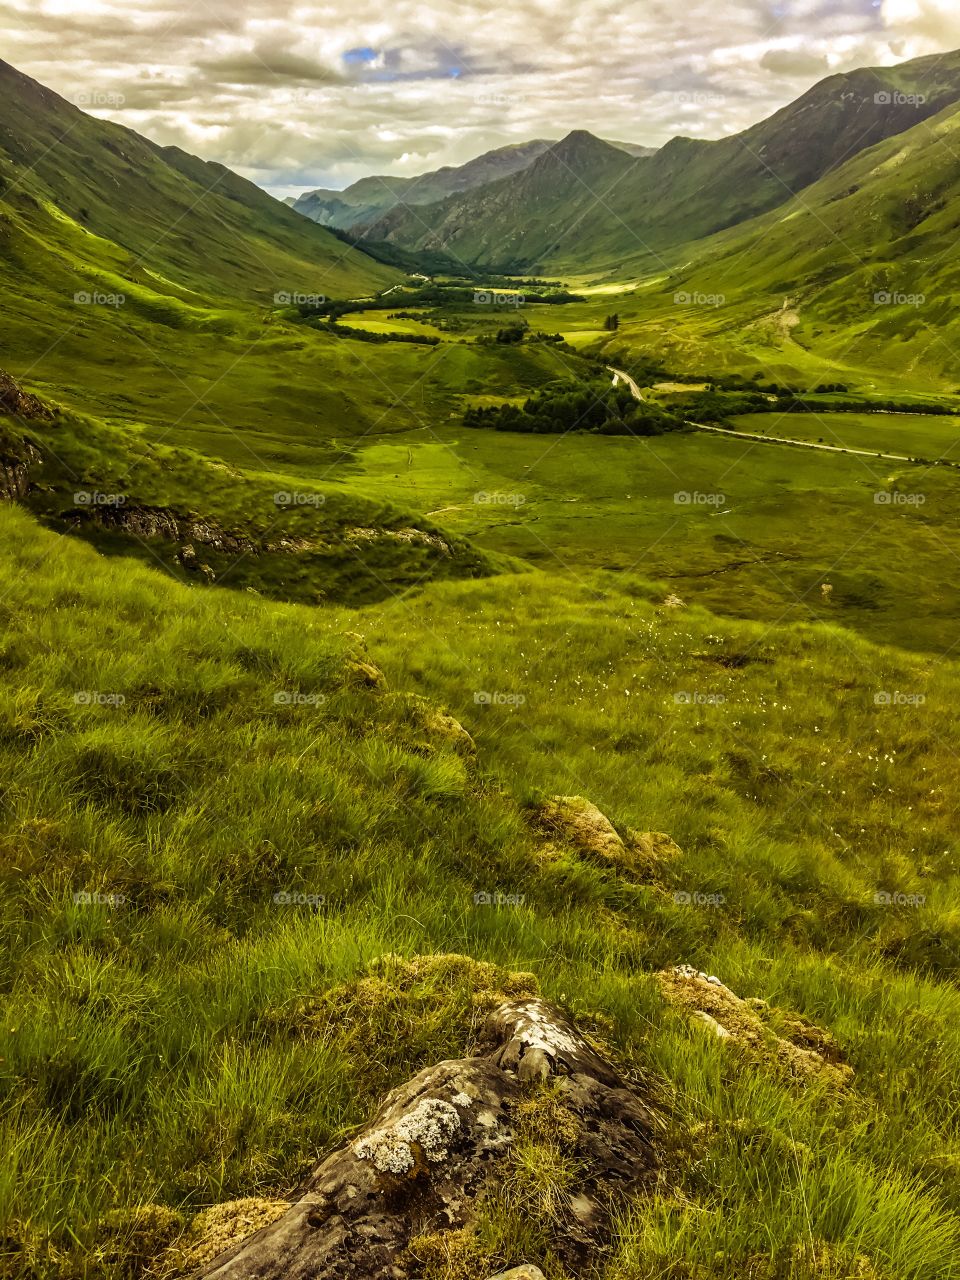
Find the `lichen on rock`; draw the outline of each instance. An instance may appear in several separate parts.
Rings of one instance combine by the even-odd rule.
[[[476,1269],[455,1271],[458,1277],[486,1276],[485,1255],[472,1230],[482,1206],[490,1202],[522,1161],[513,1159],[518,1142],[545,1142],[553,1148],[567,1180],[576,1171],[575,1186],[557,1183],[546,1189],[556,1206],[555,1250],[562,1261],[580,1264],[599,1254],[607,1237],[615,1199],[645,1185],[656,1173],[653,1117],[635,1088],[626,1084],[560,1011],[538,1000],[523,1000],[499,1007],[488,1017],[473,1056],[429,1066],[388,1095],[370,1123],[350,1142],[329,1154],[302,1185],[300,1198],[279,1219],[217,1257],[203,1274],[215,1280],[415,1280],[448,1274],[438,1267],[446,1258]],[[533,1089],[523,1081],[523,1062],[530,1059],[544,1063],[551,1079]],[[538,1105],[545,1109],[539,1128],[530,1113]]]
[[[399,1119],[393,1126],[369,1133],[356,1144],[356,1153],[362,1159],[369,1159],[379,1171],[400,1174],[409,1172],[416,1164],[415,1147],[419,1147],[426,1159],[431,1162],[442,1160],[447,1156],[449,1143],[460,1127],[460,1117],[455,1106],[441,1099],[427,1098],[420,1101],[413,1110]]]

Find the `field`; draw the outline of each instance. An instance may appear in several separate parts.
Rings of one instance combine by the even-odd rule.
[[[784,438],[824,443],[845,448],[873,450],[927,459],[957,461],[960,456],[960,420],[950,417],[885,413],[868,414],[848,413],[794,414],[746,415],[733,418],[730,424],[739,430],[778,435]]]
[[[822,619],[907,648],[942,651],[948,641],[952,606],[947,586],[960,545],[952,531],[960,512],[960,478],[945,470],[782,448],[693,433],[650,440],[621,440],[580,435],[530,436],[448,428],[399,436],[358,449],[350,466],[350,484],[381,499],[419,510],[484,549],[518,556],[542,569],[568,572],[575,581],[587,581],[593,568],[639,573],[662,582],[685,600],[722,613],[771,621]],[[923,503],[882,500],[892,493],[922,495]],[[921,427],[947,420],[916,418]],[[822,584],[834,588],[825,599]]]
[[[758,415],[734,420],[744,439],[682,429],[651,437],[468,429],[463,412],[602,376],[603,363],[634,371],[645,398],[669,406],[682,388],[739,374],[798,387],[842,380],[854,395],[957,405],[949,365],[872,347],[869,333],[742,293],[712,309],[675,302],[684,264],[628,280],[566,279],[582,301],[500,307],[469,300],[475,281],[453,280],[425,307],[421,280],[365,260],[271,208],[281,249],[255,274],[259,195],[240,185],[222,209],[236,221],[242,254],[201,263],[200,235],[134,267],[106,235],[120,215],[111,203],[57,215],[38,198],[10,206],[17,303],[0,313],[3,366],[58,410],[0,419],[2,476],[13,501],[0,506],[0,933],[0,1132],[10,1159],[0,1183],[0,1275],[5,1280],[183,1280],[201,1264],[204,1212],[239,1198],[274,1212],[308,1169],[420,1066],[466,1052],[486,1011],[506,997],[538,991],[565,1007],[650,1098],[662,1119],[657,1183],[623,1210],[589,1280],[960,1280],[960,855],[956,846],[956,562],[960,554],[960,474],[932,462],[956,456],[958,418],[899,414]],[[579,1174],[541,1134],[478,1216],[469,1269],[433,1259],[421,1280],[478,1280],[535,1257],[550,1280],[575,1280],[556,1252],[569,1221],[557,1209]],[[823,1049],[832,1071],[800,1080],[758,1045],[728,1043],[666,1001],[657,972],[681,963],[721,977],[776,1029]],[[542,806],[554,795],[588,797],[634,850],[643,833],[666,832],[670,853],[614,864],[545,829]],[[331,331],[326,304],[291,301],[320,253],[343,310]],[[750,441],[750,431],[927,459],[905,463]],[[172,203],[180,188],[148,148],[134,207],[146,219],[155,186]],[[72,302],[78,278],[125,292],[115,309]],[[735,279],[722,235],[697,279],[707,289],[715,261]],[[106,493],[128,521],[109,521],[93,501]],[[434,346],[372,339],[414,334],[440,338]]]

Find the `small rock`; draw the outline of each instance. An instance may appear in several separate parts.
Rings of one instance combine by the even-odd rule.
[[[779,1015],[787,1035],[780,1035],[765,1022],[766,1015],[774,1013],[764,1001],[759,1010],[755,1003],[740,998],[714,975],[709,975],[689,965],[681,965],[658,973],[659,985],[666,1000],[712,1030],[720,1038],[741,1046],[757,1060],[776,1065],[800,1084],[819,1076],[839,1087],[847,1086],[853,1079],[853,1070],[843,1061],[839,1049],[827,1033],[795,1015],[792,1020]]]
[[[554,796],[541,807],[540,818],[544,825],[556,831],[583,854],[611,861],[622,861],[625,853],[624,843],[611,822],[593,803],[581,796]]]
[[[532,1048],[521,1059],[518,1068],[518,1079],[523,1082],[545,1079],[551,1074],[552,1070],[551,1060],[542,1048]]]
[[[539,1267],[529,1264],[523,1264],[506,1272],[500,1273],[496,1276],[491,1280],[545,1280],[544,1274]]]
[[[368,688],[379,689],[386,687],[386,678],[381,670],[373,663],[357,658],[349,658],[346,664],[348,674],[354,682]]]
[[[718,1038],[725,1039],[729,1039],[732,1034],[713,1017],[709,1014],[701,1010],[694,1010],[694,1016],[697,1020],[701,1021],[715,1033]]]
[[[460,753],[471,755],[476,752],[476,744],[471,735],[460,722],[450,715],[433,709],[424,719],[424,729],[432,738],[447,742]]]
[[[682,856],[682,851],[669,834],[657,831],[647,831],[641,832],[628,829],[625,843],[630,856],[631,868],[640,873],[651,875],[665,865]]]

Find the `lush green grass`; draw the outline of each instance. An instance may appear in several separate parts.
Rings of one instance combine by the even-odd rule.
[[[960,684],[954,668],[879,650],[839,628],[769,627],[656,606],[661,593],[638,580],[598,576],[590,587],[539,574],[434,588],[370,612],[306,610],[223,591],[198,592],[37,528],[23,512],[0,510],[5,682],[0,728],[5,968],[0,1070],[12,1174],[0,1187],[8,1265],[19,1275],[120,1276],[143,1243],[127,1216],[126,1235],[109,1213],[152,1201],[183,1212],[232,1196],[289,1190],[322,1147],[421,1063],[465,1048],[481,1002],[512,980],[466,962],[438,962],[354,988],[376,955],[457,952],[537,975],[542,989],[599,1030],[622,1060],[652,1080],[671,1122],[661,1191],[633,1206],[604,1273],[611,1280],[663,1274],[739,1277],[757,1256],[778,1276],[843,1275],[842,1260],[864,1253],[882,1274],[942,1280],[958,1275],[960,1146],[954,1094],[960,1066],[952,725]],[[736,989],[806,1015],[833,1033],[858,1075],[849,1096],[796,1087],[687,1024],[662,1006],[649,971],[685,959],[719,974]],[[563,849],[545,861],[524,805],[556,791],[589,794],[623,827],[669,829],[684,855],[645,884]],[[475,764],[437,735],[414,691],[460,714],[479,744]],[[368,688],[350,668],[358,626],[396,693]],[[500,1220],[496,1262],[511,1263],[545,1223]],[[526,894],[521,909],[474,908],[478,888]],[[924,893],[923,909],[877,907],[877,890]],[[877,707],[877,687],[927,695],[924,705]],[[676,890],[722,892],[722,908],[678,906]],[[841,1259],[835,1274],[808,1261],[811,1242],[827,1241]],[[522,705],[478,707],[478,690],[522,694]],[[274,902],[284,889],[324,898],[316,910]],[[678,704],[678,691],[722,695],[726,702]]]
[[[449,427],[432,433],[410,433],[357,450],[350,478],[357,491],[429,513],[432,519],[484,549],[509,554],[583,582],[594,568],[641,572],[666,584],[685,600],[724,614],[774,621],[823,619],[889,642],[938,654],[952,643],[952,601],[947,587],[959,549],[953,530],[960,512],[960,479],[950,470],[784,448],[695,433],[640,440],[577,435],[533,436]],[[917,418],[918,430],[950,432],[949,419]],[[877,494],[922,495],[923,504],[877,502]],[[825,582],[834,588],[826,599],[821,589]],[[701,495],[686,504],[677,495]]]

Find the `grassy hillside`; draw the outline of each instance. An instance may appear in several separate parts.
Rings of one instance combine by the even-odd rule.
[[[262,476],[211,461],[191,450],[151,443],[144,433],[110,427],[95,419],[65,412],[52,415],[39,412],[30,418],[0,417],[0,467],[6,480],[4,496],[16,498],[55,529],[83,537],[108,554],[136,557],[198,587],[213,583],[254,590],[275,598],[316,603],[332,599],[357,603],[414,587],[433,577],[483,575],[509,563],[502,557],[488,555],[384,498],[373,498],[336,479],[308,484],[280,470]]]
[[[509,1178],[482,1204],[472,1233],[407,1262],[418,1280],[482,1280],[524,1260],[563,1280],[960,1280],[960,922],[955,790],[957,474],[960,417],[840,412],[846,392],[828,392],[816,414],[780,412],[796,398],[759,391],[736,439],[689,428],[653,438],[603,436],[549,412],[615,376],[597,357],[635,375],[650,412],[732,372],[954,405],[947,356],[955,191],[956,106],[904,132],[898,105],[873,102],[873,71],[829,81],[737,145],[678,143],[648,158],[576,133],[507,182],[539,203],[509,245],[577,243],[618,269],[543,281],[418,281],[377,263],[228,173],[82,115],[0,63],[0,254],[11,283],[0,339],[13,380],[0,372],[0,1015],[1,1280],[184,1280],[213,1255],[226,1222],[275,1217],[310,1167],[421,1066],[465,1053],[489,1008],[536,991],[567,1008],[660,1115],[657,1182],[619,1212],[606,1251],[589,1270],[562,1266],[556,1246],[574,1227],[577,1176],[532,1099]],[[670,165],[644,196],[666,234],[696,235],[774,204],[769,166],[807,188],[797,200],[657,263],[627,258],[618,223],[570,224],[571,168],[621,194],[652,164]],[[726,1038],[677,998],[671,966],[690,964],[743,996],[745,1026]],[[952,100],[960,91],[960,56],[883,72],[881,84]],[[557,825],[552,797],[585,796],[614,822],[614,855]],[[488,430],[470,407],[521,403],[548,387],[537,435]],[[507,188],[486,187],[483,236],[457,245],[481,258],[506,228]],[[803,449],[825,437],[839,448],[907,453],[909,461]],[[875,292],[928,294],[934,309],[873,301]]]
[[[199,1208],[242,1195],[269,1200],[288,1191],[324,1146],[420,1064],[462,1051],[482,1010],[504,992],[539,988],[567,1005],[655,1090],[669,1120],[661,1184],[624,1218],[600,1274],[607,1280],[657,1276],[886,1276],[942,1280],[960,1275],[960,1143],[952,1097],[960,1060],[950,722],[959,691],[955,670],[875,649],[843,630],[722,622],[705,612],[661,607],[659,593],[637,579],[598,579],[592,588],[547,575],[431,589],[415,609],[396,601],[377,613],[320,613],[223,591],[198,592],[39,529],[23,511],[0,509],[5,625],[0,754],[4,974],[0,1061],[8,1176],[0,1184],[6,1274],[22,1277],[172,1274],[190,1264],[188,1224]],[[774,1026],[818,1028],[855,1073],[850,1086],[792,1080],[773,1060],[722,1042],[663,1002],[653,971],[684,960],[718,974],[742,995],[767,999]],[[593,797],[621,828],[668,830],[683,850],[670,861],[610,867],[539,831],[531,805],[558,791]],[[532,1255],[549,1259],[550,1217],[523,1208],[551,1188],[546,1168],[488,1223],[489,1269]],[[478,743],[475,759],[433,710],[445,706],[460,714]],[[907,705],[876,706],[877,686],[926,696]],[[525,895],[521,906],[475,906],[474,893]],[[387,687],[371,684],[370,659],[387,669]],[[477,690],[516,696],[478,707]],[[899,891],[922,906],[883,905]]]
[[[95,286],[106,293],[133,292],[135,287],[175,302],[229,297],[268,302],[279,289],[341,296],[364,293],[397,280],[398,275],[346,246],[223,166],[206,163],[173,148],[161,148],[127,129],[89,116],[7,64],[0,61],[0,208],[3,214],[0,253],[14,277],[32,291],[45,283],[35,257],[50,255],[75,277],[74,291]],[[47,306],[55,285],[48,283]]]

